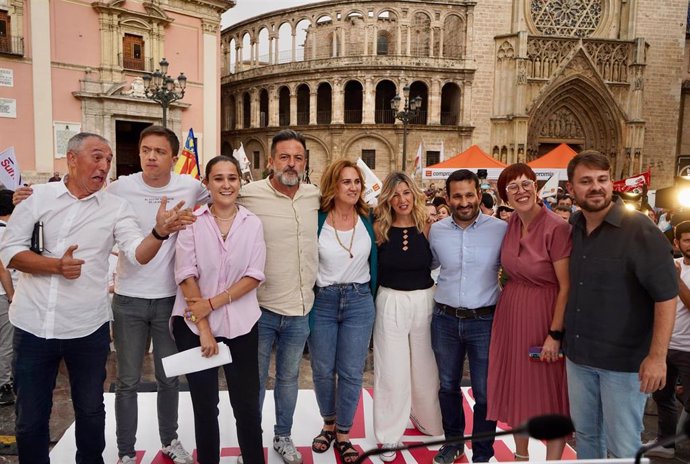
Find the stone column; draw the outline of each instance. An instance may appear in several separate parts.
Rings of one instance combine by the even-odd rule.
[[[431,83],[431,87],[429,92],[428,111],[428,125],[439,125],[441,116],[441,87],[439,79],[433,79]]]
[[[310,113],[309,118],[309,125],[317,125],[317,95],[316,86],[310,91],[310,102],[309,109]],[[312,85],[317,86],[319,83],[315,83]]]
[[[332,88],[332,124],[344,124],[344,103],[343,86],[342,82],[338,79],[333,81]]]
[[[374,93],[375,91],[373,87],[372,77],[365,77],[365,85],[363,91],[363,115],[362,124],[375,124],[375,102]]]
[[[290,88],[290,126],[293,126],[297,125],[297,96],[296,89]]]
[[[267,89],[268,91],[268,100],[269,105],[268,126],[271,127],[275,127],[279,125],[279,102],[277,94],[277,86],[271,86]]]
[[[250,90],[251,108],[251,127],[254,128],[260,127],[260,114],[259,95],[259,91],[257,88],[253,88]]]

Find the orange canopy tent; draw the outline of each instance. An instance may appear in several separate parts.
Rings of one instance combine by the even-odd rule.
[[[569,162],[577,153],[566,144],[562,143],[551,151],[527,164],[535,171],[538,180],[546,180],[558,173],[559,180],[567,181],[567,166]]]
[[[482,151],[477,145],[473,145],[465,151],[455,156],[437,164],[426,166],[423,170],[423,179],[446,179],[454,171],[460,169],[468,169],[475,172],[479,169],[487,169],[487,178],[493,180],[497,179],[501,172],[506,166],[506,165]]]

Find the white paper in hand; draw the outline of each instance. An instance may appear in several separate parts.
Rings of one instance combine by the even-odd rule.
[[[218,343],[218,354],[211,357],[203,357],[201,347],[197,347],[171,355],[162,359],[163,366],[167,377],[177,376],[189,373],[196,372],[230,363],[232,360],[229,348],[225,343]]]

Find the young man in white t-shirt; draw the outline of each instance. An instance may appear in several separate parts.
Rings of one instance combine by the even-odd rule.
[[[666,360],[667,368],[666,384],[664,388],[653,393],[653,398],[657,405],[658,413],[658,436],[656,442],[672,437],[676,434],[676,427],[678,420],[678,412],[676,406],[676,387],[679,379],[682,388],[681,401],[686,412],[690,413],[690,244],[690,221],[683,221],[676,226],[674,232],[674,243],[683,256],[675,260],[679,278],[679,294],[676,307],[676,318]],[[675,458],[675,444],[668,447],[659,447],[648,451],[645,455],[651,457]]]
[[[142,371],[142,365],[148,339],[152,338],[157,391],[157,412],[160,437],[164,453],[177,464],[191,464],[194,460],[177,439],[179,382],[177,377],[167,378],[163,369],[161,359],[178,351],[169,331],[169,323],[177,288],[174,278],[174,258],[176,233],[164,242],[157,256],[145,266],[136,266],[120,253],[117,266],[113,302],[113,335],[117,356],[118,377],[115,404],[117,445],[121,464],[136,463],[135,447],[138,415],[137,390]],[[192,208],[197,204],[207,202],[208,194],[201,182],[191,176],[174,174],[172,170],[179,151],[179,141],[173,131],[159,126],[150,126],[141,133],[139,142],[140,158],[142,172],[121,177],[108,187],[108,191],[127,200],[136,213],[142,231],[150,231],[152,211],[157,210],[163,196],[167,197],[168,205],[184,201],[186,208]]]
[[[14,293],[14,284],[17,282],[12,280],[12,274],[18,274],[17,270],[8,270],[0,262],[0,405],[9,405],[14,403],[15,400],[11,378],[12,347],[14,331],[9,319],[9,306],[12,300]],[[0,240],[4,234],[6,227],[6,223],[9,219],[14,208],[12,201],[13,192],[10,190],[0,190]]]

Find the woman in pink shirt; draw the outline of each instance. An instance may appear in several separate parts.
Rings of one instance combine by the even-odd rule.
[[[179,286],[171,320],[171,329],[179,351],[201,346],[203,356],[211,357],[218,353],[218,343],[224,343],[230,348],[232,362],[223,366],[237,428],[237,434],[244,461],[250,463],[264,463],[259,402],[258,337],[257,321],[261,315],[255,290],[264,279],[265,245],[262,226],[258,217],[236,203],[241,184],[240,169],[236,159],[218,155],[207,163],[204,183],[210,192],[212,203],[195,210],[196,223],[179,232],[176,245],[175,277]],[[218,418],[219,387],[217,367],[186,375],[189,384],[194,414],[198,464],[218,464],[220,457],[220,444]]]

